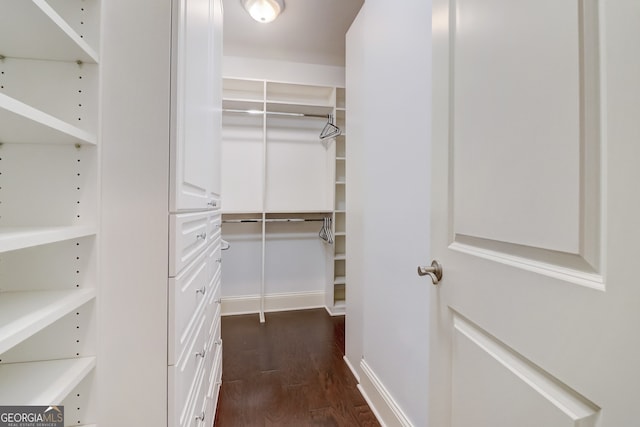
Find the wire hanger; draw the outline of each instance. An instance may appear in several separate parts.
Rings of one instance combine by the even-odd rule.
[[[323,240],[327,242],[328,244],[332,244],[334,243],[333,234],[331,228],[331,223],[332,221],[330,217],[325,217],[323,221],[323,225],[319,233],[319,237]]]
[[[342,132],[340,128],[335,125],[334,122],[333,115],[328,115],[328,119],[327,123],[322,130],[320,134],[320,139],[323,140],[339,136]]]

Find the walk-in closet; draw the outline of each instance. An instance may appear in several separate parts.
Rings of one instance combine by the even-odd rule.
[[[222,210],[223,238],[229,245],[224,254],[222,298],[223,314],[258,313],[262,322],[266,311],[326,307],[332,315],[344,314],[346,275],[345,182],[347,133],[346,128],[345,88],[338,86],[303,84],[271,80],[224,77],[223,85],[222,158],[221,180],[224,203]],[[295,76],[303,82],[308,76]]]

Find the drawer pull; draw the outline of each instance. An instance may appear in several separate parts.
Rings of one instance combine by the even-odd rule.
[[[221,304],[222,300],[221,302],[221,298],[219,298],[214,301],[214,302],[218,304]]]
[[[206,354],[206,349],[201,350],[203,351],[197,352],[195,354],[196,357],[200,357],[205,358]]]
[[[209,206],[213,207],[217,207],[217,201],[213,200],[214,201],[210,201],[206,204]]]
[[[196,294],[201,293],[203,295],[205,295],[206,291],[206,287],[204,286],[201,288],[196,290]]]
[[[223,262],[222,261],[222,258],[217,258],[215,261],[219,263]]]
[[[196,235],[196,239],[201,240],[199,239],[203,240],[206,240],[207,234],[205,231],[204,233],[198,234]]]
[[[202,411],[201,415],[195,417],[196,420],[202,422],[206,421],[205,420],[205,413],[203,412]]]
[[[214,341],[215,345],[222,345],[222,340],[219,339]]]

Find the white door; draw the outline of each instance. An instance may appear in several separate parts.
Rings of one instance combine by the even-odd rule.
[[[432,291],[430,409],[432,427],[629,427],[640,426],[640,284],[638,277],[640,225],[640,0],[433,0],[434,65],[433,206],[432,255],[443,264],[444,278]]]
[[[219,152],[220,126],[220,82],[215,79],[221,79],[221,40],[215,40],[221,37],[221,19],[220,1],[208,0],[181,0],[176,3],[177,12],[175,26],[176,30],[174,75],[174,105],[175,123],[172,162],[171,212],[175,211],[211,208],[214,186],[219,187],[218,170],[215,157]]]

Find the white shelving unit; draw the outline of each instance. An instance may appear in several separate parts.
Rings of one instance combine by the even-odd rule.
[[[97,422],[94,408],[96,396],[93,372],[96,365],[96,326],[95,310],[98,282],[97,270],[99,146],[98,140],[99,68],[100,0],[72,1],[35,0],[0,3],[0,278],[0,403],[17,405],[66,405],[65,425],[91,425]]]
[[[225,202],[223,209],[223,238],[231,243],[232,249],[226,253],[223,286],[223,314],[245,312],[260,313],[262,321],[264,311],[300,308],[333,304],[333,245],[324,242],[317,236],[323,222],[314,222],[325,217],[333,219],[335,206],[336,173],[344,175],[344,160],[337,162],[335,140],[320,141],[319,136],[330,114],[336,115],[336,87],[260,80],[225,78],[223,84],[222,192]],[[296,220],[308,219],[313,221],[277,222],[286,218]]]
[[[344,314],[346,307],[346,288],[347,284],[346,267],[346,243],[347,235],[345,226],[346,204],[346,170],[347,166],[346,149],[347,130],[346,125],[346,93],[344,88],[336,88],[336,124],[342,130],[342,134],[336,138],[335,177],[335,210],[333,215],[334,237],[335,238],[333,264],[333,271],[331,287],[332,292],[328,296],[327,306],[331,314],[336,315]]]

